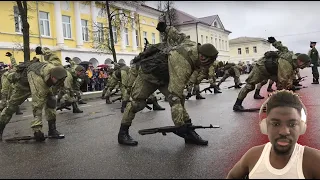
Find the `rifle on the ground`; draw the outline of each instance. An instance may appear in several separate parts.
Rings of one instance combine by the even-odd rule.
[[[122,97],[121,96],[115,99],[111,101],[113,102],[113,103],[117,101],[120,101],[121,103]]]
[[[117,93],[121,90],[117,89],[115,91],[110,94],[110,97],[114,95],[116,95],[116,93]]]
[[[174,126],[164,126],[166,127],[155,128],[139,130],[138,133],[141,135],[153,134],[158,133],[162,133],[162,135],[166,135],[168,133],[174,133],[178,132],[178,130],[182,127]],[[210,126],[197,126],[191,125],[187,126],[187,129],[192,130],[198,129],[215,128],[219,128],[221,127],[217,125],[213,126],[211,123]]]
[[[204,88],[204,89],[200,91],[200,93],[205,92],[205,94],[208,90],[210,93],[213,93],[211,89],[212,87],[213,89],[215,88],[210,86],[206,88]]]
[[[230,86],[227,88],[230,89],[236,86],[234,85]],[[247,83],[240,83],[239,86],[241,86]]]

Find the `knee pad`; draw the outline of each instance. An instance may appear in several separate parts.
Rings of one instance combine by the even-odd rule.
[[[136,113],[144,109],[146,106],[147,105],[146,101],[131,101],[132,109],[133,112]]]
[[[168,101],[171,107],[172,106],[176,104],[181,104],[181,99],[179,97],[172,94],[171,93],[168,97]]]

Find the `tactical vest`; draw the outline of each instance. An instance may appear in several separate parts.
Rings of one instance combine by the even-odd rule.
[[[123,70],[128,71],[130,68],[128,66],[124,66],[114,72],[116,77],[119,79],[121,79],[121,71]]]
[[[165,82],[169,82],[168,60],[168,54],[165,53],[160,51],[161,52],[159,52],[140,61],[140,66],[143,72],[147,74],[151,74],[163,81]]]
[[[279,56],[277,52],[273,51],[269,51],[264,54],[265,61],[264,64],[266,69],[269,74],[273,76],[277,75],[278,71],[278,60]]]
[[[27,86],[29,86],[28,77],[27,75],[29,71],[29,67],[30,67],[35,64],[40,63],[42,62],[36,62],[30,61],[28,62],[24,62],[18,65],[17,66],[16,73],[17,77],[17,81],[22,85]],[[47,63],[42,63],[45,64]]]

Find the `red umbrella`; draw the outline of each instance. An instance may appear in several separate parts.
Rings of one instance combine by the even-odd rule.
[[[96,66],[102,68],[108,67],[106,68],[110,67],[106,64],[103,64]]]

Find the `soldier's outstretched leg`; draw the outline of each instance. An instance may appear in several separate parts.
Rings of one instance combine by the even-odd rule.
[[[314,66],[312,66],[313,81],[311,84],[319,84],[319,73],[318,68],[315,64]]]
[[[31,95],[30,88],[28,87],[23,86],[17,83],[13,85],[13,89],[12,94],[8,102],[8,104],[2,111],[0,117],[0,140],[2,140],[2,135],[6,125],[8,124],[12,117],[12,116],[16,111],[19,105],[20,105]]]
[[[23,113],[20,108],[20,106],[18,106],[16,113],[16,115],[22,115]]]
[[[126,145],[135,146],[139,143],[138,142],[132,139],[132,138],[129,134],[129,128],[135,116],[135,114],[145,108],[146,104],[146,99],[154,92],[158,89],[158,85],[154,84],[151,83],[144,79],[139,75],[138,75],[132,87],[131,94],[132,101],[128,103],[126,107],[122,118],[121,125],[118,135],[118,143],[121,144]]]
[[[79,109],[79,108],[76,102],[74,102],[71,104],[73,109],[73,113],[83,113],[83,111]]]
[[[262,82],[258,83],[255,91],[254,98],[255,99],[264,99],[264,97],[260,95],[260,91],[263,85],[264,85],[269,81],[267,80],[263,80]]]
[[[207,99],[201,95],[200,92],[200,86],[197,82],[195,85],[194,83],[194,87],[193,90],[196,95],[196,99],[198,100],[205,99]]]
[[[55,97],[54,96],[50,96],[49,98],[48,96],[47,102],[45,106],[45,115],[48,122],[48,135],[50,138],[57,139],[61,139],[65,136],[58,131],[57,132],[56,125],[56,112],[55,108],[56,108],[54,101],[55,101]]]

